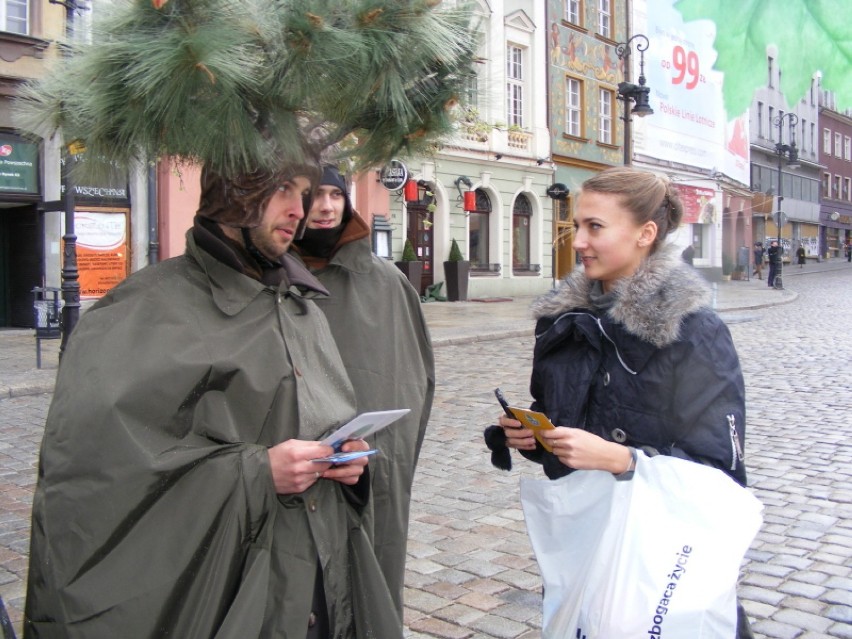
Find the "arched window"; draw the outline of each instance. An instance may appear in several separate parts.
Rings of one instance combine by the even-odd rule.
[[[471,268],[486,271],[489,267],[489,221],[492,208],[490,200],[486,193],[481,188],[475,191],[476,197],[476,210],[469,213],[469,245]]]
[[[530,229],[532,213],[532,208],[529,200],[524,194],[519,194],[515,200],[513,207],[513,216],[512,220],[513,226],[512,246],[513,252],[513,270],[527,271],[530,270]]]

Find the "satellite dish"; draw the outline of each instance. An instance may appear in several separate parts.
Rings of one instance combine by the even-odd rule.
[[[837,221],[838,220],[840,216],[839,212],[835,211],[830,215],[830,219],[833,221]]]

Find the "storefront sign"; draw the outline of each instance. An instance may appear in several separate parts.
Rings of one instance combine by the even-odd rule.
[[[77,255],[81,298],[99,298],[128,276],[128,256],[127,211],[105,212],[76,211],[75,216],[75,230],[77,237]]]
[[[19,136],[4,133],[0,135],[0,192],[32,194],[39,194],[38,175],[38,145],[23,141]]]
[[[403,162],[396,160],[391,160],[390,163],[383,167],[380,172],[380,182],[388,191],[398,191],[404,186],[408,179],[409,174],[406,166]]]
[[[97,184],[81,180],[78,184],[74,179],[73,190],[75,198],[78,202],[87,202],[93,205],[119,206],[128,205],[129,201],[127,173],[114,167],[108,174],[100,178]],[[85,154],[72,156],[72,163],[85,162]],[[60,190],[64,197],[64,183]],[[63,167],[66,160],[63,156],[61,160]]]

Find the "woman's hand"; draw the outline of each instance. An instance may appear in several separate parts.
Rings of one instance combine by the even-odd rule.
[[[626,471],[631,464],[632,456],[629,447],[609,441],[579,428],[563,427],[557,427],[551,430],[540,430],[541,437],[551,445],[553,452],[563,465],[580,470],[604,470],[617,475]]]
[[[499,417],[498,423],[503,429],[507,439],[506,446],[520,450],[536,450],[536,441],[532,431],[523,427],[519,420],[511,419],[504,414]]]
[[[348,485],[353,485],[357,483],[369,461],[369,456],[364,456],[342,464],[325,465],[326,470],[321,473],[322,478],[336,481]],[[367,441],[359,440],[349,440],[343,443],[341,447],[341,452],[349,452],[370,450]]]

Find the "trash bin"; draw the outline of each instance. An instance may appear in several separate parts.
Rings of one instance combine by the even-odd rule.
[[[37,287],[32,289],[34,300],[33,308],[37,355],[37,368],[41,368],[41,339],[60,339],[62,334],[61,319],[61,310],[62,304],[59,297],[60,289],[55,287]]]

